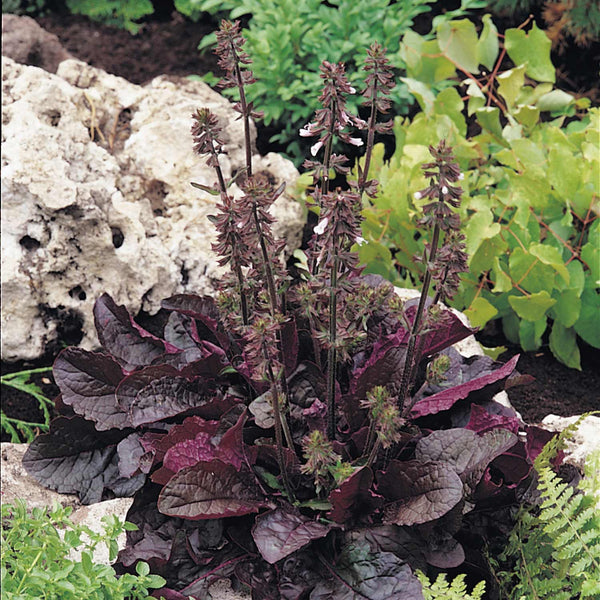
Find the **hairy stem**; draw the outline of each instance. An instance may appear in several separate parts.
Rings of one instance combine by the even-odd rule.
[[[337,363],[336,341],[337,309],[337,283],[338,259],[336,250],[333,260],[333,264],[331,270],[330,293],[329,338],[328,361],[327,365],[328,371],[327,394],[327,432],[329,440],[335,439],[335,425],[336,421],[335,406],[335,390]]]
[[[245,145],[247,177],[252,177],[252,164],[251,147],[250,130],[249,113],[242,76],[238,57],[233,42],[230,42],[231,50],[236,59],[235,68],[235,77],[237,82],[237,86],[240,94],[240,104],[244,125]]]

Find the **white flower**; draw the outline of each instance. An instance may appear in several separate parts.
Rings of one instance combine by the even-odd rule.
[[[363,144],[363,143],[362,139],[358,138],[349,138],[348,142],[353,145],[358,146],[362,146]]]
[[[464,173],[460,172],[458,176],[458,180],[461,180],[461,182],[464,178]]]
[[[421,192],[418,192],[418,191],[414,193],[413,196],[415,200],[419,200],[423,197],[422,196]]]
[[[314,233],[318,235],[322,235],[325,231],[325,229],[328,223],[328,218],[324,218],[319,222],[317,226],[314,227]]]
[[[367,243],[367,240],[362,237],[363,236],[359,236],[355,238],[354,242],[359,246],[361,246]]]
[[[446,194],[448,193],[448,189],[447,186],[444,186],[441,188],[442,194]]]
[[[310,151],[312,156],[316,156],[316,155],[320,149],[323,145],[323,142],[319,141],[312,146],[311,147]]]
[[[354,94],[356,93],[356,89],[354,87],[350,86],[349,88],[349,92],[350,94]]]
[[[299,135],[302,137],[309,137],[313,135],[312,131],[313,125],[312,127],[312,123],[308,123],[305,127],[299,130]]]

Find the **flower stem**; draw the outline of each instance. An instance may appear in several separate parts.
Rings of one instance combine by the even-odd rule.
[[[338,257],[336,252],[333,258],[333,262],[331,272],[329,310],[329,338],[328,361],[327,365],[328,371],[327,394],[327,431],[329,440],[335,439],[336,410],[335,409],[335,389],[337,365],[336,337],[337,313],[337,283]]]

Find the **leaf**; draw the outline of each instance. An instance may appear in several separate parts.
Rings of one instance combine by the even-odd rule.
[[[23,464],[29,474],[46,487],[61,493],[77,493],[83,504],[90,504],[102,501],[105,491],[110,490],[117,496],[129,496],[142,486],[145,480],[145,475],[139,475],[131,479],[122,479],[119,472],[118,464],[117,445],[127,434],[113,431],[99,433],[94,428],[94,424],[79,417],[59,417],[52,421],[49,433],[38,436],[27,449],[23,459]]]
[[[582,301],[578,290],[569,288],[561,292],[559,292],[556,304],[552,308],[552,316],[557,320],[565,327],[569,328],[574,326],[580,316]]]
[[[505,45],[507,53],[513,62],[517,65],[521,65],[526,64],[526,74],[537,81],[555,83],[555,70],[550,58],[551,42],[544,31],[540,30],[534,22],[528,34],[520,29],[508,29],[505,33]]]
[[[489,399],[500,390],[504,381],[509,377],[516,367],[518,359],[518,354],[501,367],[489,373],[466,382],[421,399],[411,408],[410,416],[413,418],[434,414],[450,409],[454,404],[460,400],[467,398],[480,396]]]
[[[488,70],[492,70],[497,59],[499,50],[498,33],[497,29],[488,13],[482,16],[483,28],[477,44],[477,55],[479,64],[483,64]]]
[[[524,85],[525,77],[525,65],[522,65],[506,71],[498,75],[497,79],[499,84],[498,87],[498,92],[505,100],[509,108],[515,105]]]
[[[440,49],[448,58],[460,68],[471,73],[477,73],[479,69],[478,54],[478,47],[479,43],[476,30],[474,24],[468,19],[455,20],[443,22],[437,29],[437,36]]]
[[[484,129],[493,135],[498,141],[502,140],[502,128],[500,122],[500,110],[496,107],[483,107],[475,109],[475,113],[479,122],[483,129]]]
[[[598,316],[600,313],[600,293],[591,287],[584,290],[581,297],[581,308],[580,315],[574,327],[579,336],[589,344],[596,348],[600,348],[600,320]]]
[[[368,544],[357,542],[345,547],[335,566],[335,576],[327,581],[320,581],[310,595],[310,600],[423,600],[422,587],[418,580],[406,563],[390,552],[371,552]],[[334,566],[327,569],[332,571]]]
[[[478,296],[464,312],[473,327],[480,328],[484,326],[488,321],[492,319],[498,314],[498,310],[487,300],[481,296]]]
[[[536,103],[537,108],[542,111],[560,111],[565,109],[574,102],[574,97],[571,95],[561,90],[556,89],[548,92],[540,97]]]
[[[566,284],[570,284],[570,275],[568,270],[563,261],[561,252],[556,247],[545,244],[531,244],[529,247],[529,252],[543,263],[552,267],[560,276]]]
[[[431,461],[438,462],[443,461],[453,468],[465,484],[471,496],[474,492],[475,488],[489,463],[514,445],[518,440],[517,435],[506,429],[494,429],[480,435],[468,429],[462,428],[435,431],[418,441],[415,451],[415,457],[420,461]]]
[[[126,371],[132,371],[138,367],[148,365],[167,352],[176,352],[177,349],[156,338],[133,322],[125,307],[116,305],[109,295],[105,293],[94,304],[94,318],[99,340],[102,345],[122,366]]]
[[[335,489],[330,493],[329,498],[332,508],[327,517],[338,523],[345,523],[351,519],[362,514],[370,514],[381,506],[381,498],[374,493],[371,489],[373,481],[373,475],[370,467],[362,467],[354,472],[351,476],[346,479]]]
[[[384,509],[384,523],[406,526],[417,525],[437,519],[451,510],[463,498],[463,484],[459,476],[447,462],[425,462],[418,460],[404,461],[392,460],[386,470],[377,472],[377,491],[387,500]]]
[[[238,471],[234,467],[219,460],[213,460],[208,462],[201,462],[183,469],[173,476],[160,493],[158,501],[158,508],[164,514],[193,520],[235,516],[258,512],[260,508],[270,506],[262,494],[252,474],[244,470]]]
[[[258,516],[252,529],[252,536],[262,557],[269,563],[273,564],[307,545],[312,541],[326,536],[333,527],[329,524],[318,522],[289,508],[278,508]]]
[[[556,303],[555,299],[551,298],[546,290],[526,296],[509,296],[508,301],[510,305],[520,318],[529,321],[538,321],[543,318],[547,311],[551,307]]]
[[[580,353],[577,345],[576,334],[575,330],[570,327],[568,328],[555,320],[552,327],[549,338],[550,348],[554,356],[564,364],[569,367],[574,369],[581,370]],[[599,318],[597,313],[596,318]]]
[[[76,348],[67,348],[61,352],[54,363],[53,372],[55,380],[61,391],[63,402],[67,405],[72,407],[75,412],[85,418],[96,422],[96,428],[100,431],[116,428],[121,429],[132,426],[128,414],[119,407],[115,394],[116,389],[124,375],[120,365],[111,358],[103,354],[90,352]]]
[[[435,97],[429,86],[417,80],[407,77],[400,77],[401,81],[406,84],[410,92],[416,99],[425,115],[430,115],[433,113]]]
[[[542,336],[546,330],[547,326],[547,319],[544,315],[540,320],[532,322],[525,320],[520,320],[518,326],[518,333],[519,341],[523,350],[528,352],[538,350],[542,344]]]

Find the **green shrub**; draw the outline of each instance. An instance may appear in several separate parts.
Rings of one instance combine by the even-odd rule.
[[[137,33],[140,27],[135,21],[153,13],[155,8],[150,0],[66,0],[67,7],[74,14],[81,14],[104,23],[126,29],[131,33]]]
[[[282,130],[271,139],[284,144],[290,156],[298,159],[305,155],[297,140],[298,130],[306,124],[319,105],[318,99],[323,84],[318,71],[322,60],[345,63],[349,81],[354,84],[360,81],[359,67],[366,57],[365,50],[374,40],[386,47],[392,64],[396,69],[404,69],[404,62],[398,53],[400,36],[409,30],[417,16],[429,11],[434,0],[401,1],[393,3],[388,0],[332,0],[326,4],[318,0],[246,0],[242,2],[207,0],[187,0],[197,9],[221,16],[225,10],[232,19],[251,14],[249,25],[242,33],[247,39],[246,51],[253,57],[252,71],[258,81],[248,91],[250,100],[264,111],[264,123]],[[410,98],[406,85],[398,84],[392,93],[393,111],[397,114],[407,114]],[[484,5],[480,0],[463,0],[460,8],[437,18],[446,20]],[[355,114],[361,98],[349,97],[348,108]],[[200,48],[206,47],[215,42],[214,35],[203,38]]]
[[[555,72],[550,59],[550,40],[534,24],[529,32],[509,28],[501,51],[496,28],[487,15],[480,36],[471,21],[460,20],[438,26],[436,39],[429,41],[410,31],[404,36],[400,51],[407,65],[406,84],[417,99],[422,110],[414,119],[395,119],[396,150],[390,161],[384,163],[381,145],[369,175],[381,181],[381,193],[365,211],[364,236],[369,242],[360,248],[360,256],[370,272],[379,273],[398,285],[415,286],[413,257],[422,255],[427,237],[418,233],[416,221],[422,214],[422,202],[412,195],[425,185],[419,166],[428,154],[428,145],[443,136],[452,144],[464,175],[461,214],[470,268],[452,305],[466,312],[474,326],[483,327],[490,319],[500,319],[507,338],[527,351],[540,349],[543,334],[550,328],[549,343],[554,356],[569,367],[581,368],[577,336],[596,347],[600,347],[599,297],[597,291],[600,279],[600,234],[598,184],[600,175],[599,144],[600,111],[553,87]],[[507,65],[509,58],[514,66],[499,73],[499,64]],[[437,93],[434,85],[445,88]]]
[[[149,566],[145,563],[137,563],[137,575],[126,574],[118,579],[112,566],[93,563],[93,552],[100,544],[106,544],[109,550],[110,560],[115,560],[117,553],[117,537],[125,530],[137,529],[134,525],[120,522],[116,516],[102,518],[105,532],[97,533],[82,525],[75,525],[69,520],[72,508],[56,506],[52,509],[35,508],[29,512],[24,502],[14,504],[1,504],[1,532],[2,536],[1,555],[2,600],[40,600],[45,599],[78,600],[85,598],[89,600],[146,600],[149,590],[165,586],[165,580],[158,576],[149,574]],[[81,551],[81,561],[74,561],[69,555],[74,550]]]
[[[2,12],[28,16],[36,16],[44,14],[47,4],[47,0],[2,0]]]
[[[33,397],[38,403],[41,412],[44,418],[43,423],[28,422],[23,420],[6,415],[3,410],[0,410],[0,430],[9,434],[11,437],[11,443],[31,442],[39,432],[48,432],[51,415],[50,411],[53,405],[53,401],[46,397],[42,391],[35,383],[30,381],[31,377],[34,373],[48,373],[52,371],[52,367],[45,367],[43,368],[35,369],[6,374],[0,377],[0,385],[8,386],[26,393]]]
[[[508,566],[508,570],[502,570],[497,563],[497,575],[503,591],[503,598],[510,600],[519,600],[526,598],[561,600],[572,600],[582,598],[600,599],[600,512],[598,508],[600,500],[600,451],[587,457],[584,477],[576,488],[564,483],[552,470],[550,462],[555,455],[559,444],[568,438],[577,423],[552,441],[537,458],[535,462],[541,499],[539,507],[521,507],[518,522],[510,536],[508,546],[499,557],[500,564]]]

